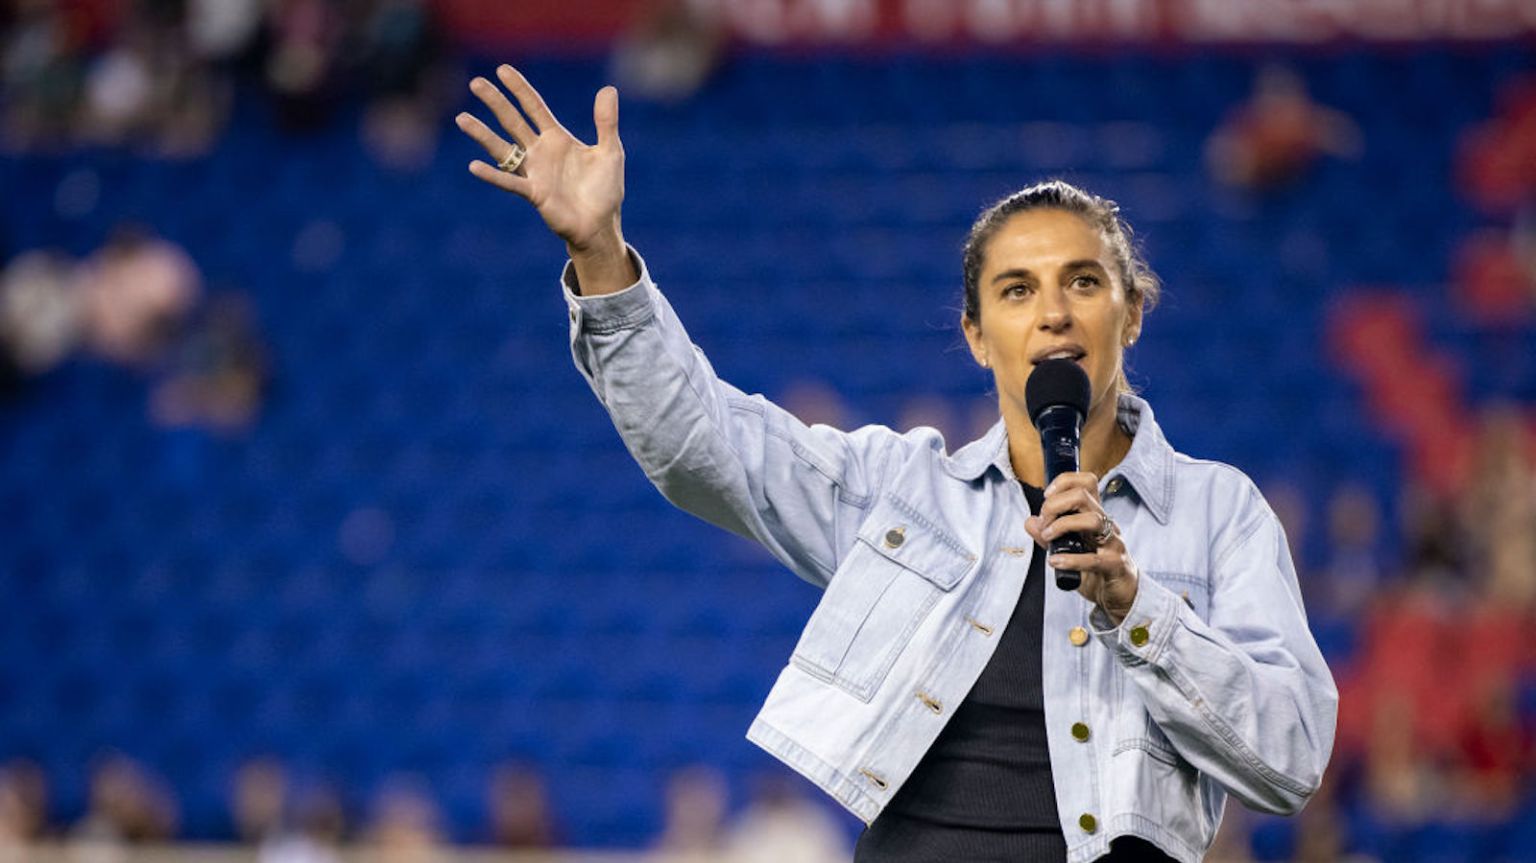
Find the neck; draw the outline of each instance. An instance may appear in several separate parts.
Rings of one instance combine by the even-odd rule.
[[[1082,429],[1080,451],[1080,470],[1092,473],[1101,478],[1121,462],[1130,449],[1132,438],[1117,423],[1117,396],[1103,398],[1090,412]],[[1009,456],[1016,477],[1026,483],[1039,487],[1045,486],[1044,461],[1040,437],[1022,404],[1016,405],[1004,400],[1002,412],[1008,434]]]

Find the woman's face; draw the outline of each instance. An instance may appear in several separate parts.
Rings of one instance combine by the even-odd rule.
[[[1109,397],[1112,406],[1124,349],[1139,333],[1142,311],[1140,303],[1129,300],[1110,247],[1099,230],[1074,213],[1056,209],[1037,209],[1014,214],[994,235],[985,247],[979,283],[979,321],[962,320],[967,340],[978,363],[992,369],[1000,396],[1025,411],[1025,384],[1036,364],[1049,357],[1066,356],[1076,360],[1088,374],[1092,387],[1091,414]]]

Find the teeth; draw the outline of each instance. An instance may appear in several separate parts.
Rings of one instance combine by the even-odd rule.
[[[1076,352],[1069,350],[1060,350],[1047,355],[1046,359],[1072,359],[1077,357]]]

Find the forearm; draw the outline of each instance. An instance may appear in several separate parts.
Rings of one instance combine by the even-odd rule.
[[[1289,585],[1288,558],[1269,545],[1284,542],[1276,529],[1261,529],[1235,557],[1240,559],[1212,577],[1226,588],[1219,591],[1210,621],[1203,619],[1172,588],[1145,577],[1125,621],[1111,629],[1101,609],[1094,613],[1100,639],[1118,657],[1156,725],[1185,759],[1221,784],[1251,808],[1282,813],[1297,812],[1315,790],[1331,754],[1337,715],[1337,688],[1309,630],[1298,598]]]
[[[824,585],[839,554],[834,527],[850,518],[839,518],[840,487],[862,488],[869,482],[862,467],[869,448],[882,446],[882,441],[858,438],[824,427],[808,428],[761,396],[746,394],[719,379],[703,354],[696,348],[666,298],[654,287],[637,257],[630,262],[640,270],[638,279],[618,292],[597,296],[575,295],[570,273],[564,278],[572,313],[572,350],[574,362],[610,416],[632,455],[655,485],[675,505],[710,522],[758,541],[805,580]]]

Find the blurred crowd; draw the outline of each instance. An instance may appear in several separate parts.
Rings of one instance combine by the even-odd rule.
[[[1325,786],[1299,818],[1272,822],[1230,805],[1212,860],[1287,859],[1306,862],[1415,859],[1428,834],[1449,824],[1481,861],[1510,858],[1523,824],[1536,821],[1536,436],[1529,406],[1495,405],[1481,411],[1470,470],[1452,487],[1407,481],[1394,502],[1346,480],[1333,489],[1321,518],[1310,518],[1307,491],[1279,479],[1264,493],[1285,522],[1313,626],[1342,688],[1339,740]],[[213,148],[243,86],[257,90],[279,127],[295,135],[326,124],[350,103],[364,105],[358,128],[376,161],[399,169],[423,166],[436,147],[441,107],[457,98],[465,76],[446,70],[442,45],[425,0],[134,0],[124,3],[13,0],[0,6],[0,149],[39,153],[81,146],[123,147],[160,157],[194,157]],[[29,383],[81,355],[128,370],[147,381],[146,410],[162,426],[240,431],[258,417],[271,368],[252,302],[237,289],[208,290],[191,253],[141,226],[124,224],[94,252],[78,260],[46,249],[19,253],[0,270],[0,398],[22,398]],[[427,860],[450,840],[433,794],[410,778],[384,784],[371,805],[356,808],[336,786],[302,778],[279,761],[257,758],[231,777],[229,831],[267,863],[327,863],[344,847],[372,847],[383,860]],[[1493,118],[1469,136],[1460,159],[1462,184],[1488,224],[1461,240],[1451,291],[1469,318],[1489,327],[1529,326],[1536,309],[1536,94],[1535,84],[1512,87]],[[779,775],[761,778],[749,803],[734,816],[726,779],[712,767],[681,769],[669,782],[657,849],[725,860],[841,861],[850,854],[846,833],[822,803],[805,799],[805,785]],[[177,795],[145,763],[108,753],[92,769],[83,815],[62,821],[43,770],[24,760],[0,767],[0,862],[41,841],[101,850],[179,837]],[[1208,140],[1206,164],[1214,179],[1258,195],[1282,190],[1326,158],[1358,158],[1365,146],[1351,118],[1310,99],[1298,75],[1278,66],[1263,69],[1248,100],[1234,107]],[[703,84],[724,53],[720,28],[681,2],[663,2],[616,46],[611,67],[627,91],[665,101],[684,99]],[[458,838],[503,848],[556,849],[566,840],[542,774],[525,764],[495,769],[485,791],[483,835]],[[950,440],[969,440],[995,420],[995,402],[968,410],[942,398],[917,395],[902,405],[897,426],[938,426]],[[831,387],[803,381],[779,399],[803,420],[847,427],[859,420]]]
[[[354,808],[334,785],[307,777],[272,758],[256,758],[240,766],[232,778],[227,799],[230,837],[262,863],[337,863],[345,850],[364,851],[368,859],[396,863],[427,863],[454,845],[513,851],[550,851],[563,846],[561,825],[542,775],[528,764],[506,763],[491,771],[483,798],[484,823],[478,834],[453,840],[447,832],[438,802],[425,784],[408,774],[387,779],[365,805]],[[733,814],[726,777],[710,766],[694,765],[678,770],[668,782],[662,831],[651,844],[660,857],[727,863],[840,863],[851,858],[851,841],[824,804],[810,800],[801,789],[809,787],[778,774],[760,776],[746,803]],[[0,861],[25,860],[28,848],[64,847],[77,859],[112,863],[130,848],[161,845],[178,837],[178,805],[174,792],[142,764],[118,752],[101,756],[92,770],[84,815],[70,823],[59,823],[49,808],[49,780],[35,764],[19,760],[0,767]]]
[[[1319,525],[1312,524],[1299,491],[1281,481],[1264,490],[1287,528],[1313,627],[1341,687],[1340,723],[1335,751],[1322,791],[1296,820],[1269,824],[1229,804],[1219,859],[1248,860],[1250,848],[1270,852],[1262,858],[1307,861],[1436,859],[1434,841],[1459,843],[1451,858],[1494,861],[1526,859],[1530,837],[1521,832],[1536,816],[1536,649],[1536,427],[1527,411],[1511,404],[1486,408],[1480,419],[1475,470],[1466,484],[1447,496],[1408,482],[1395,504],[1396,524],[1389,522],[1373,491],[1345,482],[1333,493]]]
[[[47,151],[84,145],[123,146],[166,158],[208,153],[228,119],[238,87],[260,88],[280,128],[296,133],[324,125],[347,100],[364,102],[363,139],[380,162],[405,168],[424,165],[436,145],[439,107],[458,86],[457,76],[444,72],[441,45],[428,4],[421,0],[131,0],[127,2],[36,0],[12,0],[0,6],[0,147],[13,152]]]
[[[77,356],[87,356],[144,378],[148,383],[147,410],[152,421],[165,428],[197,427],[219,432],[239,432],[249,427],[258,413],[267,384],[269,364],[249,297],[233,288],[207,293],[198,267],[185,250],[137,225],[124,223],[99,250],[78,261],[57,251],[35,250],[16,255],[0,272],[0,399],[21,397],[30,383]]]

